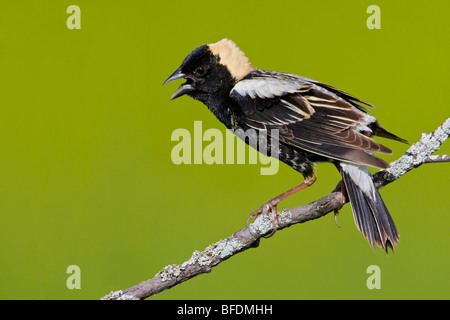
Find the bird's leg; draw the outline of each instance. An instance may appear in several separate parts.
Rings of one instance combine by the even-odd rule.
[[[249,216],[247,220],[246,225],[248,225],[249,221],[256,218],[264,212],[270,211],[272,215],[273,225],[272,227],[273,231],[270,236],[279,228],[279,224],[277,212],[277,205],[283,200],[297,192],[301,190],[305,189],[313,184],[316,180],[316,176],[314,174],[309,177],[306,177],[303,183],[289,190],[274,198],[260,207],[259,209],[255,211]]]
[[[333,191],[334,192],[340,192],[342,193],[342,197],[340,201],[342,205],[343,206],[348,200],[347,193],[344,185],[343,180],[341,180]],[[334,216],[336,225],[340,228],[340,225],[338,224],[337,217],[339,213],[339,209],[335,209],[334,212]]]

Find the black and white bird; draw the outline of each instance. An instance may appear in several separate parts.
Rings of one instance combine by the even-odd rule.
[[[272,212],[274,219],[274,228],[278,228],[277,211],[277,204],[288,196],[313,184],[316,178],[313,164],[319,162],[331,162],[337,167],[343,178],[344,189],[351,204],[356,225],[374,248],[376,244],[386,250],[395,248],[399,239],[399,233],[369,173],[368,166],[383,169],[390,167],[387,162],[374,156],[374,152],[389,154],[393,153],[390,149],[373,140],[371,136],[375,135],[404,142],[406,141],[389,132],[380,125],[375,118],[367,113],[371,105],[341,90],[314,80],[292,74],[268,71],[254,67],[244,53],[230,39],[224,39],[216,43],[200,46],[186,56],[181,65],[163,84],[179,79],[187,79],[170,98],[175,99],[185,94],[204,103],[228,129],[246,129],[266,130],[269,135],[274,129],[278,130],[279,140],[279,159],[299,172],[304,176],[304,182],[273,199],[252,214],[249,218],[254,218],[266,209]]]

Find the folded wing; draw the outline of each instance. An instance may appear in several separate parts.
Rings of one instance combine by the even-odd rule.
[[[376,122],[375,118],[367,114],[365,108],[360,104],[370,105],[340,90],[309,79],[293,75],[259,70],[255,70],[245,78],[238,82],[230,93],[230,97],[238,103],[245,115],[244,121],[249,127],[262,130],[278,129],[280,140],[284,142],[317,154],[338,160],[367,165],[379,168],[388,168],[388,163],[371,155],[366,151],[390,154],[391,150],[375,141],[366,134],[371,133],[370,125]]]

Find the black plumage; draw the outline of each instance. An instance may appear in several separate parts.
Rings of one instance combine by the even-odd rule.
[[[316,179],[312,165],[317,162],[333,162],[340,171],[353,211],[356,225],[374,247],[378,245],[385,249],[392,248],[397,244],[399,235],[390,215],[368,172],[367,166],[383,169],[390,167],[385,161],[374,156],[373,152],[391,154],[391,150],[372,139],[372,134],[404,142],[406,141],[390,133],[379,124],[375,118],[366,112],[371,105],[341,90],[314,80],[287,73],[273,72],[255,68],[241,50],[231,40],[225,39],[214,44],[200,46],[188,55],[177,70],[164,83],[183,78],[187,81],[173,94],[172,99],[185,94],[204,103],[228,129],[244,129],[267,130],[268,135],[273,130],[279,130],[279,148],[277,156],[282,161],[301,173],[305,177],[305,182],[273,199],[252,214],[252,218],[260,214],[265,209],[270,210],[274,217],[274,228],[278,226],[276,211],[277,204],[286,197],[311,185]]]

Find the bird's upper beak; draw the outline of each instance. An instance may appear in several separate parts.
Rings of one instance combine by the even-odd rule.
[[[184,83],[177,89],[170,99],[171,100],[175,99],[187,93],[195,90],[195,89],[191,84],[185,83]],[[164,85],[167,83],[180,79],[186,79],[187,77],[188,76],[181,71],[181,67],[180,67],[162,84]]]

